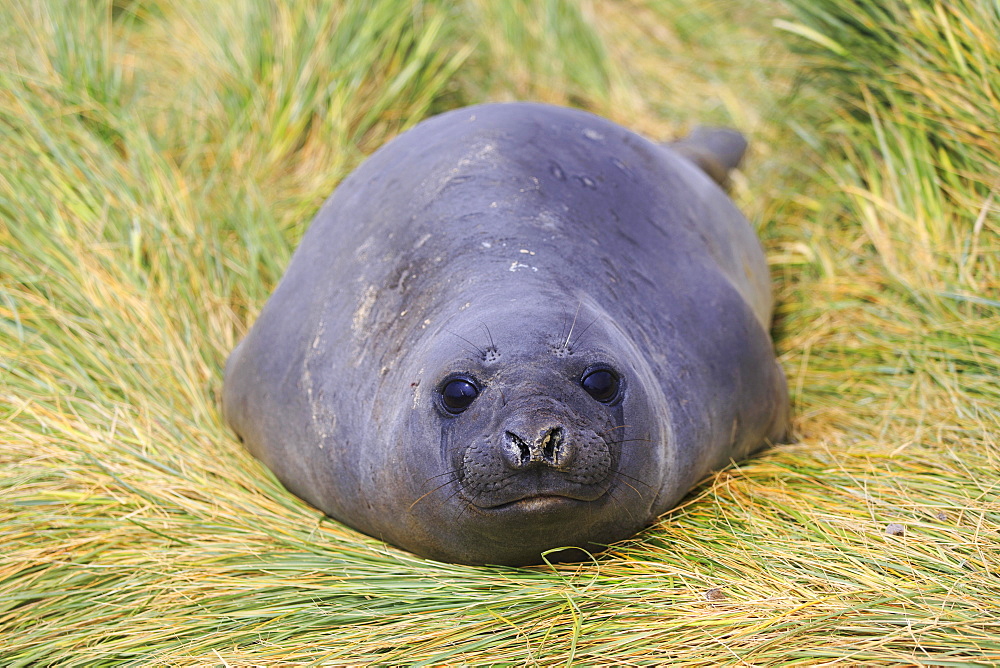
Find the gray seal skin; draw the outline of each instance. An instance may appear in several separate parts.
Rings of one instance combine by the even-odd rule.
[[[429,119],[385,145],[346,178],[318,213],[272,297],[227,363],[223,399],[225,418],[249,449],[296,495],[349,526],[429,558],[472,564],[541,564],[544,551],[578,547],[593,552],[642,529],[678,502],[706,473],[783,436],[788,412],[787,388],[768,335],[772,304],[765,256],[749,224],[705,170],[726,173],[743,153],[742,139],[715,132],[664,147],[587,112],[537,104],[509,103],[464,108]],[[545,555],[548,560],[581,558],[580,550],[571,549]]]

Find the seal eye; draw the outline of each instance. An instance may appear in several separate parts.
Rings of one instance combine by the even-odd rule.
[[[453,378],[446,383],[441,390],[441,402],[447,412],[454,414],[458,414],[467,409],[479,394],[479,390],[477,386],[467,378]]]
[[[620,385],[620,381],[617,375],[607,369],[600,368],[586,373],[581,380],[582,387],[596,400],[603,403],[611,403],[618,397]]]

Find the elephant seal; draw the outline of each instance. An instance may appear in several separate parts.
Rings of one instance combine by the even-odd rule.
[[[772,300],[764,254],[750,226],[706,170],[721,180],[744,151],[740,136],[719,131],[664,147],[587,112],[538,104],[510,103],[463,108],[428,119],[386,144],[344,180],[320,210],[252,329],[226,362],[223,415],[251,452],[268,466],[291,492],[351,527],[429,558],[472,564],[528,565],[547,559],[571,559],[634,534],[677,503],[705,473],[784,435],[788,405],[786,385],[769,337]]]

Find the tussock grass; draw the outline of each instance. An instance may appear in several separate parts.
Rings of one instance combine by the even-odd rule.
[[[1000,662],[1000,460],[999,117],[1000,18],[989,3],[920,1],[873,4],[840,0],[778,4],[635,0],[592,3],[380,0],[369,2],[14,2],[0,6],[0,658],[4,665],[66,664],[447,663],[915,664],[984,665]],[[735,196],[760,229],[771,259],[779,305],[775,339],[794,394],[797,440],[716,475],[652,529],[587,563],[527,569],[475,568],[427,562],[345,529],[288,495],[219,422],[221,364],[272,289],[314,210],[362,156],[429,113],[475,101],[517,97],[581,105],[662,138],[700,121],[734,125],[751,134],[754,152],[735,186]]]

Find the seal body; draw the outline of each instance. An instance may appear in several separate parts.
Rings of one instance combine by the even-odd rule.
[[[521,565],[572,557],[560,548],[598,549],[637,532],[675,504],[706,473],[783,436],[788,408],[787,389],[768,334],[772,308],[767,265],[753,230],[716,182],[684,155],[586,112],[536,104],[514,103],[463,108],[427,120],[379,149],[340,185],[319,212],[258,319],[227,363],[223,398],[225,418],[249,448],[293,493],[351,527],[430,558],[467,563]]]

